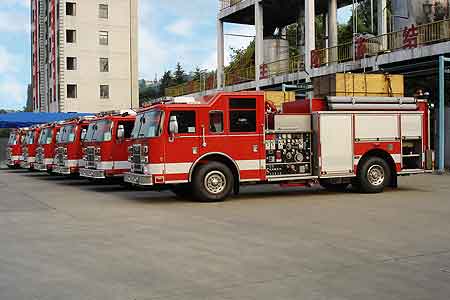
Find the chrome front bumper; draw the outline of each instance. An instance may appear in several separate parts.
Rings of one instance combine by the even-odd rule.
[[[42,163],[35,163],[35,165],[34,166],[35,170],[43,172],[47,172],[48,171],[47,166],[46,164]]]
[[[96,179],[106,179],[106,174],[104,170],[98,170],[82,168],[79,172],[81,177],[91,178]]]
[[[23,161],[21,162],[20,163],[20,167],[24,169],[29,169],[31,168],[31,164],[32,163]]]
[[[68,167],[60,166],[56,166],[53,168],[53,172],[57,174],[64,175],[70,175],[72,174],[70,168]]]
[[[145,175],[130,173],[125,173],[124,177],[124,181],[127,183],[136,184],[134,185],[143,186],[151,186],[153,185],[152,176],[150,175]]]

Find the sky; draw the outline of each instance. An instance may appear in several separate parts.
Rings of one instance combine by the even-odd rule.
[[[174,69],[177,62],[181,62],[183,67],[187,71],[194,70],[197,66],[203,69],[216,69],[216,18],[219,0],[140,0],[139,62],[140,66],[140,77],[150,80],[161,76],[164,71]],[[30,81],[31,64],[30,25],[30,0],[0,0],[0,109],[21,109],[26,105],[27,86]],[[225,36],[226,60],[228,61],[230,47],[239,48],[250,44],[251,38],[243,37]],[[254,35],[254,26],[247,26],[226,24],[224,32],[241,35]]]

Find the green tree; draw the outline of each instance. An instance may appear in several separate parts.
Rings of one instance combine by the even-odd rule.
[[[176,68],[174,74],[174,81],[176,85],[181,84],[186,82],[187,80],[187,76],[183,68],[182,67],[180,62],[178,62],[176,66]]]
[[[172,73],[170,70],[165,72],[164,73],[161,79],[161,83],[160,88],[162,97],[163,96],[165,96],[165,89],[169,87],[174,85],[174,80],[172,74]]]
[[[203,73],[204,73],[204,70],[202,70],[197,66],[194,72],[193,73],[192,79],[195,81],[200,81]]]

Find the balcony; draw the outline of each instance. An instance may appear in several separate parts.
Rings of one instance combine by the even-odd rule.
[[[393,32],[383,35],[366,38],[362,36],[354,40],[354,42],[344,43],[334,47],[313,50],[311,57],[311,67],[318,70],[322,67],[373,57],[408,49],[414,49],[444,42],[450,41],[450,19],[417,26],[412,26],[401,31]],[[266,63],[259,67],[261,81],[264,80],[296,73],[301,74],[305,69],[305,65],[304,56],[295,56],[285,60],[280,60]],[[208,76],[201,81],[192,81],[166,89],[166,96],[178,96],[196,93],[216,89],[217,85],[216,80],[216,74]],[[242,83],[255,81],[255,66],[231,69],[225,70],[225,86],[230,86]]]

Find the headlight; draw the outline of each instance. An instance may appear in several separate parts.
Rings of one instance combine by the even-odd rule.
[[[67,152],[67,148],[64,148],[64,153],[67,154],[68,150]]]
[[[132,162],[132,158],[134,158],[132,156],[128,156],[128,162]]]
[[[85,155],[81,158],[85,161],[87,161],[87,156]]]
[[[143,157],[141,160],[142,163],[148,164],[149,160],[148,157]]]
[[[149,147],[148,146],[144,146],[143,149],[144,154],[148,154],[149,152]]]
[[[128,153],[132,154],[131,153],[133,152],[133,148],[134,147],[130,146],[128,148]]]
[[[95,161],[100,161],[100,156],[95,156]]]
[[[100,148],[96,148],[95,151],[96,154],[100,154],[101,150]]]

